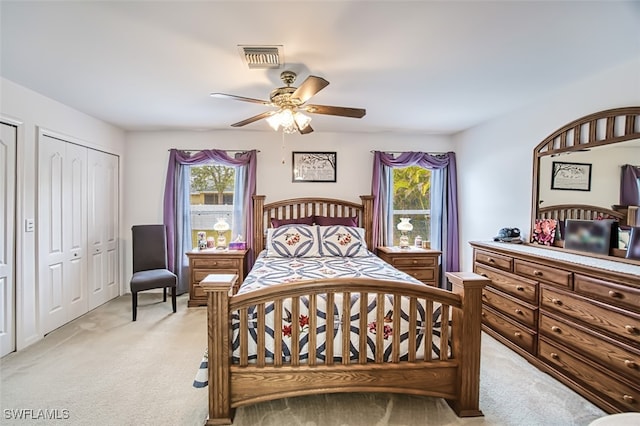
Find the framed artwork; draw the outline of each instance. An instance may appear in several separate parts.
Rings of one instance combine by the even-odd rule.
[[[531,237],[532,241],[538,244],[550,246],[553,245],[554,241],[557,231],[557,220],[553,219],[536,219]]]
[[[337,156],[337,152],[292,152],[292,182],[336,182]]]
[[[631,259],[640,259],[640,227],[632,227],[630,232],[629,241],[627,249],[626,258]]]
[[[591,169],[592,165],[587,163],[579,163],[555,162],[552,163],[552,167],[551,190],[558,190],[590,191],[591,181]]]
[[[617,222],[609,220],[579,220],[567,219],[565,227],[565,241],[564,248],[606,255],[610,252],[611,248],[618,248],[619,244],[618,239],[618,232]]]

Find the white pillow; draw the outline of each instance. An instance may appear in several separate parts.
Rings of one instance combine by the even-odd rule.
[[[366,245],[365,232],[364,228],[337,225],[331,226],[318,226],[320,242],[320,251],[322,256],[359,257],[369,256],[369,252]]]
[[[287,258],[294,257],[319,257],[320,255],[318,240],[317,227],[315,226],[295,224],[283,225],[276,228],[268,228],[267,235],[266,252],[265,257],[271,257]]]

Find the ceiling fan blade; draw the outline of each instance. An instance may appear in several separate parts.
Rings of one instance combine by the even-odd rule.
[[[261,104],[270,106],[273,104],[269,101],[239,96],[221,93],[211,93],[210,96],[212,97],[226,99],[231,99],[236,100]]]
[[[291,98],[297,98],[301,103],[305,103],[309,99],[329,84],[329,82],[321,77],[313,76],[308,76],[300,86],[291,94]]]
[[[231,124],[231,127],[241,127],[259,120],[262,119],[266,118],[276,113],[278,111],[268,111],[263,113],[262,113],[233,124]]]
[[[331,115],[341,116],[353,118],[363,118],[366,114],[366,110],[361,108],[339,107],[335,106],[317,105],[312,105],[311,104],[299,108],[310,113],[322,114]]]
[[[314,131],[314,129],[309,125],[308,124],[305,128],[301,129],[300,128],[296,122],[296,126],[298,130],[301,135],[308,134]]]

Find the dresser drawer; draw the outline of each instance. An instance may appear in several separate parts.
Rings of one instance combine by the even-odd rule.
[[[489,287],[488,287],[483,290],[483,302],[496,310],[525,325],[531,328],[535,328],[537,325],[537,307],[523,303],[512,297],[493,290]]]
[[[482,313],[482,322],[486,325],[529,353],[535,355],[536,333],[523,326],[518,325],[490,308],[483,306]]]
[[[489,252],[481,250],[474,250],[474,261],[484,264],[492,266],[505,271],[512,271],[513,260],[511,257]]]
[[[540,326],[539,330],[541,335],[546,335],[556,343],[572,347],[575,351],[595,360],[606,368],[615,370],[636,383],[640,383],[640,351],[633,352],[630,347],[618,344],[604,336],[568,321],[560,320],[544,314],[540,314]]]
[[[514,273],[539,281],[542,281],[571,289],[572,285],[572,274],[571,272],[556,268],[526,261],[516,259],[514,263]]]
[[[567,351],[551,344],[541,338],[539,345],[539,357],[544,361],[555,368],[562,371],[575,380],[594,390],[601,396],[609,400],[623,411],[640,411],[640,393],[638,390],[610,374],[606,374],[586,363]]]
[[[241,260],[237,259],[222,258],[218,259],[210,257],[205,258],[196,258],[192,259],[192,268],[197,269],[216,268],[214,269],[223,268],[239,268]]]
[[[537,304],[538,296],[538,282],[520,277],[477,263],[476,263],[474,272],[480,275],[491,279],[491,286],[527,302]]]
[[[640,310],[640,289],[633,288],[628,286],[624,286],[610,282],[578,274],[574,274],[574,290],[578,293],[598,299],[612,305],[630,309],[636,311]]]
[[[591,327],[600,329],[632,342],[637,345],[640,344],[640,314],[636,314],[632,312],[612,307],[600,302],[595,301],[573,294],[545,286],[541,287],[541,307],[552,311],[561,313],[579,322],[583,322]]]

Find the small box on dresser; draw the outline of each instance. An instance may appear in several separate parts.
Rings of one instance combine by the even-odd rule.
[[[515,246],[503,243],[473,243],[474,255],[474,271],[491,279],[483,304],[483,330],[514,350],[540,369],[550,374],[609,413],[640,411],[640,262],[618,262],[529,245]],[[521,314],[513,314],[524,307],[531,310]]]
[[[247,264],[247,256],[248,250],[243,250],[195,249],[186,253],[189,260],[189,296],[188,307],[207,306],[207,296],[200,286],[200,282],[206,277],[211,274],[235,274],[239,277],[234,285],[237,288],[243,281],[246,274]]]

